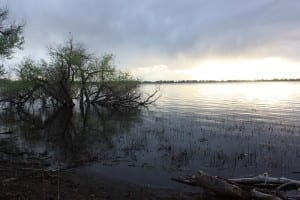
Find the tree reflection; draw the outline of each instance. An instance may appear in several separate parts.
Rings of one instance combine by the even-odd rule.
[[[81,107],[79,106],[74,109],[67,107],[62,107],[56,110],[51,110],[47,109],[41,110],[24,109],[12,110],[1,113],[0,122],[9,126],[15,126],[14,132],[18,135],[18,140],[11,140],[11,146],[18,146],[21,151],[29,151],[34,152],[38,155],[47,155],[51,157],[50,162],[64,164],[70,164],[86,162],[97,160],[110,156],[107,152],[114,147],[113,137],[118,134],[129,132],[133,122],[139,118],[139,110],[123,113],[101,107],[93,106],[87,106]]]

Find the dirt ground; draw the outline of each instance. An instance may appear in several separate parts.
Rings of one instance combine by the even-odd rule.
[[[58,172],[48,172],[37,166],[32,164],[6,162],[0,162],[0,199],[7,199],[30,200],[41,199],[45,200],[66,199],[74,200],[99,199],[203,199],[200,195],[196,195],[191,193],[183,193],[179,191],[162,189],[157,189],[141,186],[104,178],[95,184],[84,182],[84,183],[77,177],[67,170]]]

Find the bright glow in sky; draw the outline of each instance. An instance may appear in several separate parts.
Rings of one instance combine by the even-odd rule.
[[[253,58],[249,59],[208,59],[203,61],[199,61],[199,64],[196,64],[193,68],[172,70],[166,65],[159,65],[147,67],[142,67],[135,69],[131,71],[136,77],[148,77],[152,80],[172,80],[170,79],[180,80],[184,79],[191,80],[249,80],[272,79],[293,79],[300,78],[300,64],[295,62],[290,61],[282,58],[276,57],[268,57],[270,58],[257,59]],[[190,65],[195,65],[194,63]]]
[[[198,65],[200,66],[191,71],[193,75],[191,76],[195,79],[206,80],[238,80],[242,79],[251,80],[263,79],[286,78],[300,78],[300,65],[277,57],[269,57],[271,58],[257,59],[254,58],[250,59],[243,59],[221,60],[208,60],[203,62]]]

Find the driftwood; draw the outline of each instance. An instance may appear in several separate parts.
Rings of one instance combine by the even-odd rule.
[[[296,190],[299,194],[300,188],[300,181],[285,178],[269,177],[267,173],[255,177],[249,178],[244,178],[226,179],[219,177],[208,175],[200,170],[196,175],[188,177],[184,177],[174,178],[172,180],[193,186],[198,186],[208,191],[213,192],[217,196],[233,199],[242,199],[246,200],[251,199],[272,200],[276,200],[293,199],[287,197],[285,192],[287,191]],[[294,199],[298,199],[298,197],[294,197]]]
[[[14,177],[10,177],[12,178],[7,178],[1,181],[1,183],[7,183],[12,182],[18,180],[18,178]]]
[[[12,134],[12,132],[9,128],[0,126],[0,134]]]

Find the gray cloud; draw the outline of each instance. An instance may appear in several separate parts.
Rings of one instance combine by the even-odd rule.
[[[123,66],[132,67],[165,64],[172,68],[189,67],[184,65],[185,60],[203,58],[209,56],[229,57],[244,56],[262,57],[267,56],[279,56],[298,60],[300,33],[300,1],[294,0],[255,0],[251,1],[229,0],[142,0],[111,0],[107,1],[101,0],[22,0],[10,0],[1,2],[7,5],[16,20],[26,19],[26,25],[25,31],[26,47],[22,55],[30,54],[34,57],[39,57],[46,54],[45,45],[62,42],[68,37],[68,33],[72,32],[76,40],[81,41],[95,53],[111,52],[116,54],[118,60]]]

